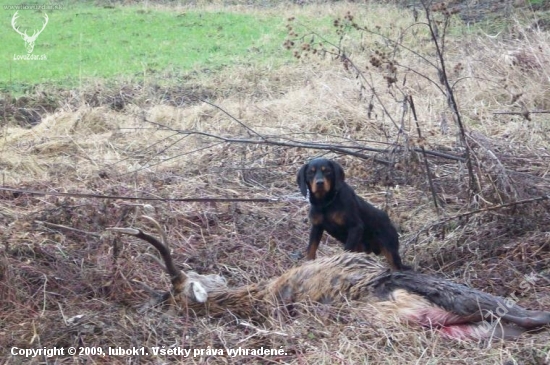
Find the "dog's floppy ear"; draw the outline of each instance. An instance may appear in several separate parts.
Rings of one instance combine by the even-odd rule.
[[[329,161],[331,162],[334,176],[334,186],[336,191],[338,191],[343,185],[345,178],[345,174],[343,169],[341,165],[334,161]]]
[[[304,197],[307,197],[308,190],[306,178],[306,171],[308,167],[309,164],[304,164],[300,169],[298,172],[297,177],[297,184],[299,187],[301,192]]]

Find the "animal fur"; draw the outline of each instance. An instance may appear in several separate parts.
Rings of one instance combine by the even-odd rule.
[[[386,316],[393,316],[408,322],[438,330],[444,336],[455,339],[481,339],[490,337],[505,338],[514,338],[526,330],[550,324],[550,312],[527,310],[510,301],[440,278],[412,271],[393,272],[363,254],[349,252],[308,262],[289,270],[277,278],[236,288],[227,288],[226,283],[215,276],[184,273],[175,267],[168,248],[154,237],[140,230],[124,228],[112,228],[111,230],[136,236],[152,244],[160,253],[172,282],[172,289],[163,296],[162,301],[184,306],[199,315],[216,316],[228,311],[241,318],[264,318],[270,316],[274,310],[291,308],[294,303],[316,302],[328,304],[335,304],[350,301],[368,302],[379,312]]]

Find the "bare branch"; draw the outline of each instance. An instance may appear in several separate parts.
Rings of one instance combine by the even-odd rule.
[[[0,187],[0,191],[7,191],[15,193],[32,195],[53,196],[60,196],[84,198],[109,199],[132,200],[155,201],[189,202],[261,202],[265,203],[278,201],[277,199],[263,198],[162,198],[144,197],[122,196],[98,194],[74,193],[52,192],[48,192],[32,190],[11,188],[5,187]]]
[[[262,136],[262,140],[233,137],[226,137],[205,132],[190,130],[178,130],[173,128],[153,121],[145,120],[146,122],[157,126],[164,129],[188,135],[198,135],[220,140],[224,142],[232,143],[251,144],[262,144],[298,148],[305,148],[319,150],[324,150],[353,156],[365,159],[371,159],[376,162],[385,165],[391,165],[390,161],[370,155],[358,152],[356,151],[366,151],[386,154],[387,150],[378,148],[364,146],[320,143],[286,139],[286,142],[278,136]],[[464,162],[465,158],[461,156],[435,151],[426,150],[425,154],[437,157]],[[390,144],[393,150],[399,151],[400,146],[396,144]],[[420,149],[414,149],[420,152]],[[277,140],[272,139],[277,138]]]
[[[439,208],[437,195],[435,189],[431,175],[431,173],[427,158],[425,151],[423,142],[421,141],[420,149],[421,149],[424,159],[426,173],[432,197],[436,211],[439,216]],[[420,140],[423,139],[417,117],[416,110],[412,96],[410,95],[408,99],[416,125],[418,135]]]
[[[536,110],[534,111],[522,111],[518,112],[508,111],[501,111],[493,112],[494,115],[506,114],[507,115],[523,115],[527,113],[530,114],[550,114],[550,111],[548,110]]]
[[[550,200],[550,195],[543,195],[534,198],[526,199],[508,203],[498,205],[476,210],[470,211],[449,217],[445,218],[433,223],[431,223],[418,230],[414,235],[409,241],[410,242],[416,241],[421,234],[428,231],[434,227],[450,221],[490,211],[494,211],[515,206],[540,202]]]
[[[448,104],[456,118],[462,142],[464,143],[466,162],[469,178],[469,186],[470,194],[476,195],[479,191],[476,177],[473,170],[473,165],[471,159],[471,152],[466,137],[466,132],[454,93],[449,81],[446,70],[446,65],[444,57],[444,38],[442,38],[442,43],[440,46],[439,39],[445,35],[439,36],[435,20],[434,20],[428,3],[424,0],[422,2],[427,20],[428,25],[433,43],[436,49],[436,54],[438,58],[440,67],[439,71],[441,80],[445,87]],[[447,23],[445,23],[445,28],[446,30]]]

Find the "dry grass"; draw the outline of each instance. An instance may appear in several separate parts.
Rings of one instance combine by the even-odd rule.
[[[200,76],[178,88],[160,90],[152,85],[120,84],[118,88],[94,85],[76,94],[66,93],[64,107],[48,115],[33,129],[5,125],[0,136],[0,162],[3,185],[32,190],[152,197],[266,197],[279,199],[271,203],[190,203],[42,196],[2,192],[0,210],[2,246],[0,250],[0,344],[7,363],[30,363],[20,357],[7,357],[6,349],[72,346],[158,346],[190,348],[284,348],[287,356],[200,357],[184,359],[189,363],[289,363],[342,364],[371,363],[550,364],[549,331],[525,336],[515,343],[451,343],[430,332],[411,328],[387,318],[368,318],[355,303],[338,309],[305,303],[295,318],[252,324],[228,314],[219,319],[175,315],[160,309],[138,313],[150,296],[136,281],[160,290],[169,288],[169,280],[151,257],[157,252],[140,242],[104,233],[109,226],[146,226],[139,216],[145,211],[165,226],[177,262],[201,273],[222,273],[234,286],[270,278],[295,265],[291,253],[304,249],[307,241],[307,206],[295,185],[295,173],[304,161],[322,152],[263,144],[224,143],[203,135],[183,135],[149,122],[154,122],[173,129],[250,139],[256,136],[215,107],[194,101],[197,96],[209,98],[257,132],[283,140],[359,144],[386,150],[376,156],[397,162],[393,168],[352,157],[338,157],[357,192],[378,206],[385,207],[402,231],[403,258],[425,272],[437,273],[498,295],[518,298],[522,306],[550,309],[550,258],[549,203],[544,201],[479,213],[460,220],[442,219],[469,210],[465,167],[457,161],[430,158],[430,165],[443,209],[439,216],[434,210],[419,155],[406,149],[392,150],[394,143],[410,148],[418,144],[413,123],[407,119],[400,131],[377,107],[369,114],[365,97],[358,94],[357,81],[334,60],[312,58],[278,70],[244,68],[209,76]],[[452,39],[448,54],[450,65],[462,64],[457,97],[468,128],[481,190],[476,204],[484,208],[549,193],[549,122],[545,114],[519,115],[493,115],[494,111],[548,110],[550,43],[547,33],[527,32],[518,24],[513,36],[490,37],[466,35]],[[462,150],[443,97],[421,78],[408,73],[407,90],[414,95],[427,150],[458,153]],[[98,363],[162,363],[185,360],[178,356],[133,358],[92,356],[78,361]],[[374,85],[392,114],[400,116],[402,111],[379,73],[373,72]],[[327,12],[343,15],[350,7],[358,14],[367,14],[366,9],[354,4],[327,5]],[[320,256],[340,252],[342,247],[329,237],[320,247]],[[431,72],[418,60],[406,55],[401,57],[426,74]],[[420,37],[413,46],[429,52],[429,45]],[[411,15],[391,9],[404,23]],[[526,278],[535,278],[536,285],[524,286]],[[294,8],[285,12],[320,11]],[[45,363],[45,358],[34,358],[31,363]],[[59,358],[57,364],[77,361]],[[370,10],[379,18],[381,9]]]

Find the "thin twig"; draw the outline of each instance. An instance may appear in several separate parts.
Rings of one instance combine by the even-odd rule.
[[[146,120],[146,122],[167,130],[189,135],[198,135],[215,139],[230,143],[253,144],[261,144],[285,147],[304,148],[319,150],[325,150],[344,154],[366,159],[371,159],[378,163],[386,165],[391,165],[390,161],[373,156],[361,153],[355,151],[366,151],[380,153],[386,153],[386,149],[377,148],[365,146],[319,143],[287,139],[287,141],[275,140],[270,138],[281,138],[278,136],[264,136],[263,140],[233,137],[226,137],[209,133],[192,130],[178,130],[160,123]],[[426,154],[431,156],[443,158],[456,161],[465,162],[465,158],[457,155],[435,151],[425,150]],[[401,146],[394,144],[389,144],[393,149],[398,151]],[[418,148],[416,152],[421,152]]]
[[[428,161],[423,144],[422,138],[423,139],[417,117],[415,106],[412,95],[409,95],[408,99],[415,122],[418,135],[421,142],[420,148],[423,154],[426,173],[435,208],[439,217],[439,207],[437,199],[437,196],[431,175],[431,172]]]
[[[440,69],[439,69],[441,81],[444,85],[446,90],[447,101],[456,118],[462,142],[464,143],[466,162],[469,178],[469,186],[470,194],[475,195],[479,192],[471,158],[471,152],[466,137],[466,132],[454,93],[449,81],[446,70],[446,65],[444,57],[444,35],[442,35],[442,45],[439,44],[436,26],[436,22],[433,18],[430,9],[430,4],[425,0],[422,3],[427,19],[427,23],[433,43],[435,47],[437,56],[439,60]]]
[[[259,202],[266,203],[278,201],[278,199],[268,198],[160,198],[144,197],[122,196],[98,194],[74,193],[52,192],[48,192],[32,190],[11,188],[5,187],[0,187],[0,191],[8,191],[23,194],[49,196],[60,196],[84,198],[110,199],[131,200],[157,201],[188,202]]]
[[[230,118],[247,130],[251,133],[254,134],[263,139],[265,137],[244,123],[224,109],[218,105],[210,102],[203,99],[197,98],[198,101],[201,101],[219,110],[225,114]]]
[[[96,237],[101,237],[101,234],[94,232],[92,232],[81,230],[67,226],[52,223],[44,221],[35,220],[36,223],[42,224],[46,226],[54,228],[58,228],[66,230],[84,234],[89,235]]]
[[[481,209],[470,211],[453,216],[445,218],[433,223],[427,225],[418,230],[415,234],[409,241],[410,242],[416,241],[420,235],[424,232],[428,231],[434,227],[450,221],[478,214],[485,212],[498,210],[514,206],[550,200],[550,195],[543,195],[536,197],[532,198],[498,205]]]
[[[386,160],[372,156],[357,152],[351,151],[348,149],[357,149],[370,150],[366,147],[347,146],[343,147],[329,144],[322,144],[298,142],[285,142],[270,140],[267,139],[270,137],[263,136],[261,140],[253,139],[245,139],[241,138],[225,137],[204,132],[179,130],[180,133],[185,134],[192,134],[204,136],[221,140],[230,143],[255,144],[264,144],[277,146],[301,148],[307,148],[321,150],[326,150],[334,152],[339,152],[348,155],[359,157],[365,159],[372,159],[377,162],[383,164],[388,165],[391,163]],[[148,121],[147,122],[172,131],[179,131],[156,122]]]
[[[501,114],[514,115],[536,114],[550,114],[550,111],[548,110],[537,110],[533,111],[522,111],[518,112],[506,111],[501,111],[493,112],[493,114],[497,115]]]

